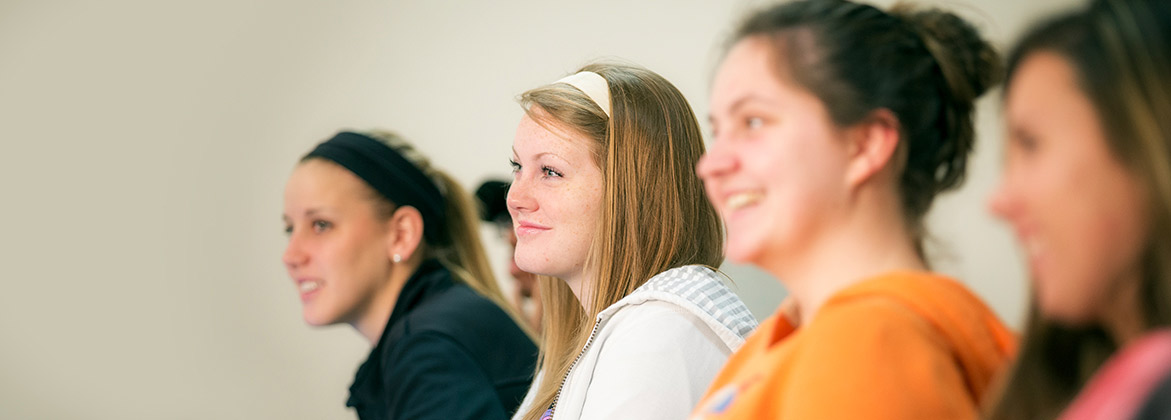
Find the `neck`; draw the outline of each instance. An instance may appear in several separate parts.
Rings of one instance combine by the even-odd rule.
[[[837,293],[859,282],[887,272],[912,270],[922,271],[928,268],[917,252],[915,240],[909,233],[897,202],[897,195],[891,194],[885,205],[868,205],[859,197],[841,215],[840,219],[825,222],[819,231],[812,234],[813,240],[801,245],[798,253],[766,253],[762,266],[784,284],[796,301],[802,323],[811,321],[823,304]]]
[[[578,301],[582,306],[584,311],[589,315],[592,305],[592,294],[588,292],[588,288],[582,285],[589,284],[587,270],[583,269],[579,274],[572,276],[565,276],[559,277],[571,290]]]
[[[348,323],[355,329],[373,346],[377,344],[380,339],[405,284],[418,268],[422,261],[408,261],[400,264],[395,264],[388,276],[386,282],[365,302],[365,309],[355,318]]]
[[[1119,283],[1119,287],[1108,298],[1099,317],[1101,323],[1120,348],[1124,347],[1135,339],[1143,335],[1146,329],[1141,307],[1139,288],[1141,276],[1134,273]]]

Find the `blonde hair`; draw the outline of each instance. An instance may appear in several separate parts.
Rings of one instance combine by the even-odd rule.
[[[588,313],[563,281],[541,275],[541,297],[544,308],[543,338],[537,370],[545,372],[529,411],[522,416],[527,420],[537,420],[556,399],[561,381],[584,345],[597,314],[635,290],[654,275],[671,268],[695,263],[715,267],[722,263],[723,231],[719,216],[707,199],[693,168],[704,152],[703,137],[693,112],[683,96],[668,80],[646,69],[628,64],[594,63],[580,69],[600,74],[609,84],[612,119],[581,90],[560,82],[524,92],[519,99],[527,114],[540,124],[572,130],[587,137],[604,180],[604,204],[586,263],[594,283],[583,287],[590,287]]]
[[[402,137],[392,131],[378,130],[359,132],[384,144],[402,156],[432,180],[443,196],[444,204],[445,225],[437,239],[428,241],[425,234],[421,247],[425,257],[436,259],[450,272],[455,280],[467,286],[505,311],[526,334],[533,338],[534,334],[506,298],[501,290],[492,270],[480,239],[479,230],[478,210],[472,198],[456,180],[445,172],[433,166],[430,161]],[[370,193],[380,217],[389,220],[398,206],[371,188]]]

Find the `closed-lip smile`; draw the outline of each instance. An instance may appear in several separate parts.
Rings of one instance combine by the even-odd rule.
[[[518,237],[522,237],[536,234],[545,231],[552,229],[549,227],[525,221],[517,221],[515,229]]]

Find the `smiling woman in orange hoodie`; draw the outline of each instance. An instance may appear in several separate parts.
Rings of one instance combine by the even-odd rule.
[[[715,142],[697,166],[711,200],[727,222],[729,259],[760,266],[782,281],[791,294],[778,313],[762,324],[728,363],[694,412],[692,419],[939,419],[974,418],[994,376],[1004,367],[1015,345],[1012,335],[980,300],[957,281],[931,271],[922,250],[923,219],[937,193],[959,186],[974,139],[972,117],[974,100],[998,81],[1000,66],[996,52],[969,24],[948,12],[902,8],[889,11],[845,1],[796,1],[754,13],[738,30],[713,82],[710,106]]]

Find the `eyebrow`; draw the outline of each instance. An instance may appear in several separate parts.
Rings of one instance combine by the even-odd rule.
[[[751,102],[760,102],[767,105],[777,106],[781,104],[776,100],[753,93],[743,97],[734,102],[730,107],[731,110],[736,110]]]
[[[728,112],[733,113],[744,106],[745,104],[753,102],[760,102],[767,105],[771,105],[776,106],[780,104],[776,101],[756,94],[750,93],[750,94],[743,96],[732,102],[732,103],[728,108]],[[708,118],[710,122],[714,122],[714,116],[709,113]]]
[[[327,210],[327,208],[310,208],[303,212],[303,216],[309,217],[315,215],[323,210]],[[290,217],[286,214],[282,214],[281,217],[286,222],[290,221]]]
[[[564,161],[568,162],[568,160],[553,152],[541,152],[532,157],[533,159],[537,159],[543,156],[548,155],[558,159]],[[519,158],[519,154],[513,146],[512,150],[513,156]]]

